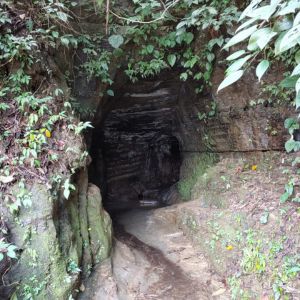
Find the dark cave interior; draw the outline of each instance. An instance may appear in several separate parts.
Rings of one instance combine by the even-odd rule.
[[[93,161],[90,171],[91,178],[94,183],[101,187],[105,208],[110,212],[142,207],[159,207],[169,204],[170,192],[179,179],[182,160],[182,144],[180,136],[180,126],[179,99],[182,88],[178,81],[171,80],[153,81],[149,80],[127,85],[120,90],[117,95],[111,99],[101,122],[94,131],[92,147],[92,157]]]

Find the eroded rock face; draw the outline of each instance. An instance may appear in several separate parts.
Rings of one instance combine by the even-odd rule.
[[[251,68],[238,82],[217,93],[218,87],[224,78],[226,66],[223,63],[216,65],[212,79],[212,97],[217,105],[217,117],[207,122],[207,131],[214,149],[220,152],[258,151],[265,150],[283,150],[284,143],[287,139],[287,132],[284,128],[283,124],[285,119],[292,116],[294,113],[293,109],[286,104],[281,106],[271,105],[252,105],[251,102],[267,96],[261,93],[262,86],[258,81],[255,72],[255,68]],[[265,83],[270,84],[278,84],[283,78],[284,69],[283,66],[274,66],[267,76],[264,77]],[[274,103],[278,99],[273,99]]]
[[[185,144],[182,139],[186,138],[182,133],[188,123],[181,122],[185,119],[185,110],[179,109],[184,97],[188,97],[183,91],[184,85],[173,75],[170,80],[145,81],[132,85],[125,86],[117,99],[112,99],[111,108],[95,138],[101,139],[104,168],[104,172],[106,187],[106,204],[109,209],[120,209],[141,206],[159,206],[171,186],[178,182],[182,155],[182,151]]]
[[[110,217],[108,213],[103,209],[101,193],[99,188],[93,184],[89,184],[87,195],[87,211],[88,223],[89,241],[92,257],[92,265],[100,263],[109,257],[112,244],[112,226]]]
[[[5,278],[6,282],[21,282],[18,294],[21,300],[30,293],[38,299],[67,299],[74,293],[73,288],[79,285],[80,278],[89,276],[92,267],[106,259],[110,254],[112,243],[112,230],[110,216],[102,209],[102,200],[99,188],[88,183],[87,170],[80,170],[75,181],[77,189],[68,201],[61,194],[57,199],[53,198],[46,186],[39,184],[34,184],[31,189],[32,197],[32,207],[20,210],[17,224],[12,217],[6,220],[11,233],[10,237],[12,242],[20,247],[21,253],[19,262],[13,266],[11,271]],[[71,265],[81,267],[81,272],[72,269]],[[11,215],[6,213],[7,217]]]

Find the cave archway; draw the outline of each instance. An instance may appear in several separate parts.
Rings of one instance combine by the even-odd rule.
[[[180,170],[183,157],[182,152],[184,145],[184,139],[188,138],[186,131],[185,119],[188,115],[185,105],[183,101],[191,101],[192,97],[188,94],[186,85],[178,80],[177,74],[166,79],[157,78],[150,80],[143,80],[134,84],[123,84],[117,92],[115,97],[111,97],[107,102],[101,122],[94,131],[92,150],[93,163],[91,169],[91,177],[93,182],[101,187],[105,207],[109,212],[140,207],[157,207],[166,205],[170,203],[170,190],[174,191],[174,188],[180,177]]]

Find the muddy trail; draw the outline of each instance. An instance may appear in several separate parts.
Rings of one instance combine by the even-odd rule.
[[[204,256],[197,251],[175,224],[174,215],[175,210],[171,207],[152,210],[135,210],[119,215],[115,224],[115,244],[112,258],[97,269],[92,278],[85,286],[85,291],[79,299],[115,299],[123,300],[172,299],[177,300],[186,299],[190,300],[221,299],[230,299],[227,293],[226,285],[211,269]]]

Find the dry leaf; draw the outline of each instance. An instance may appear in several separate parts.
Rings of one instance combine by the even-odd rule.
[[[5,184],[12,182],[14,180],[14,176],[12,175],[8,176],[0,176],[0,182],[4,183]]]

